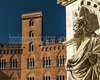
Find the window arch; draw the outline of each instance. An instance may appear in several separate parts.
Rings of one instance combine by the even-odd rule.
[[[35,76],[36,77],[34,73],[30,71],[27,76],[26,75],[27,80],[35,80]]]
[[[29,26],[34,26],[34,21],[30,20],[29,22]]]
[[[10,68],[13,69],[17,69],[18,63],[17,59],[11,59],[10,62]]]
[[[15,73],[14,72],[10,78],[10,80],[19,80],[18,77],[19,76]]]
[[[31,42],[29,45],[29,52],[33,52],[34,50],[34,46]]]
[[[58,75],[57,78],[57,80],[64,80],[64,75]]]
[[[44,57],[43,60],[43,67],[50,67],[51,63],[51,61],[50,57]]]
[[[51,80],[50,77],[51,76],[45,76],[44,75],[43,80]]]
[[[65,56],[57,56],[57,66],[64,66],[64,59],[65,61],[64,57]]]
[[[43,75],[43,80],[51,80],[52,78],[51,72],[50,71],[46,71]]]
[[[6,60],[5,59],[1,59],[0,62],[0,69],[5,69],[6,67]]]
[[[34,58],[29,58],[27,61],[27,68],[34,68],[35,65]],[[30,80],[30,79],[29,78],[29,80]]]
[[[34,35],[33,31],[30,31],[29,33],[29,37],[32,38],[34,37]]]
[[[61,69],[58,73],[57,71],[57,75],[56,80],[65,80],[65,74],[66,72],[62,70]]]
[[[28,77],[27,80],[34,80],[34,77]]]

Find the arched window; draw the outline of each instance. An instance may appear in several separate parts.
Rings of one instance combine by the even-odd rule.
[[[64,66],[64,56],[57,56],[57,66]]]
[[[34,66],[34,58],[31,58],[27,60],[27,67],[30,68],[34,68],[35,64]]]
[[[50,76],[45,76],[44,75],[43,80],[50,80]]]
[[[34,46],[31,42],[29,45],[29,52],[33,52],[34,50]]]
[[[58,77],[57,75],[57,80],[64,80],[64,75],[59,75]]]
[[[12,69],[16,69],[18,64],[17,59],[11,59],[10,62],[10,68]]]
[[[43,62],[43,66],[46,67],[50,67],[51,63],[51,61],[50,57],[44,57]]]
[[[34,80],[34,77],[28,77],[27,80]]]
[[[1,59],[0,62],[0,69],[5,69],[6,67],[6,60],[5,59]]]
[[[18,77],[19,76],[15,73],[14,72],[10,78],[10,80],[19,80]]]
[[[32,38],[34,37],[34,34],[31,30],[29,33],[29,37]]]
[[[16,78],[12,78],[9,80],[19,80]]]
[[[34,21],[30,20],[29,22],[29,26],[34,26]]]

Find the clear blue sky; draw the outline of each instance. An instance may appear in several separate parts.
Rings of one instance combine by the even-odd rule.
[[[0,32],[0,43],[8,43],[9,41],[9,35],[13,36],[17,36],[19,34],[21,35],[22,26],[21,23],[21,16],[23,13],[34,12],[38,11],[42,11],[43,15],[43,36],[57,36],[55,37],[65,36],[66,33],[65,28],[66,30],[65,15],[65,7],[64,7],[60,5],[58,5],[56,0],[0,0],[0,29],[1,27]]]

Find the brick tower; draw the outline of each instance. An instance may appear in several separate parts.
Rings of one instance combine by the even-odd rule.
[[[39,61],[35,61],[40,59],[40,58],[39,54],[40,55],[39,51],[40,53],[39,48],[39,44],[41,43],[42,33],[42,13],[40,12],[35,12],[37,13],[33,13],[23,14],[22,17],[22,47],[23,51],[22,58],[21,70],[22,68],[21,73],[21,80],[26,80],[26,78],[30,80],[30,77],[32,77],[30,76],[35,77],[31,75],[27,75],[27,73],[31,73],[30,74],[32,73],[30,72],[31,70],[33,75],[33,73],[32,69],[33,71],[33,67],[34,69],[37,65],[38,67],[41,63]]]

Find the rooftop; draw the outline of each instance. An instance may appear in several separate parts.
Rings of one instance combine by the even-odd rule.
[[[22,14],[22,19],[31,18],[42,17],[42,12],[30,12],[32,13],[28,13]]]

